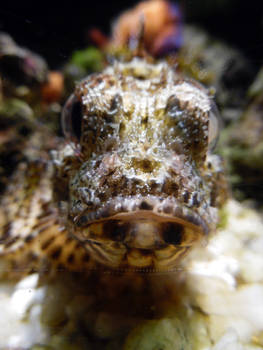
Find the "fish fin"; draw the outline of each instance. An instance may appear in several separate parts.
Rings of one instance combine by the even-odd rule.
[[[60,221],[58,208],[54,204],[52,200],[52,191],[51,178],[53,173],[53,169],[48,162],[38,161],[20,164],[11,181],[2,199],[0,217],[0,251],[1,275],[8,276],[19,276],[37,271],[54,274],[57,270],[80,271],[95,269],[96,265],[95,261],[91,259],[89,254],[77,239],[70,235],[67,230]]]

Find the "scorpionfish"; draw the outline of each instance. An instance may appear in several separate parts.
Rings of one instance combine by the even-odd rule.
[[[65,105],[62,115],[62,125],[66,141],[56,140],[53,152],[40,149],[38,155],[19,165],[2,199],[0,238],[0,254],[12,271],[33,271],[42,269],[80,271],[103,268],[107,269],[141,271],[168,271],[176,269],[182,259],[194,245],[205,242],[210,233],[215,230],[218,219],[218,209],[225,199],[226,185],[221,158],[213,153],[220,125],[217,108],[206,88],[194,81],[183,77],[165,60],[156,60],[149,56],[141,57],[135,56],[126,60],[115,60],[101,72],[92,74],[78,84]]]

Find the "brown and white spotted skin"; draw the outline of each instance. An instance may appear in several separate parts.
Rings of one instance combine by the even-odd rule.
[[[173,270],[178,266],[180,260],[193,245],[206,239],[209,233],[214,230],[218,220],[217,212],[225,197],[226,189],[220,158],[211,154],[218,132],[218,117],[213,101],[204,88],[197,83],[183,79],[165,62],[151,63],[141,58],[134,58],[129,62],[116,62],[101,73],[91,75],[78,85],[66,104],[62,118],[63,129],[68,142],[57,147],[52,154],[52,160],[37,166],[44,169],[37,170],[36,165],[27,165],[21,172],[28,172],[30,167],[38,174],[33,190],[32,178],[25,176],[26,180],[18,179],[13,191],[9,189],[4,200],[6,222],[2,233],[3,255],[12,256],[14,266],[20,260],[26,265],[26,254],[30,255],[27,260],[32,262],[32,254],[35,254],[36,266],[43,260],[55,267],[61,266],[71,270],[86,269],[102,266],[112,269],[148,271]],[[29,199],[33,209],[24,210],[16,209],[17,205],[12,198],[20,185]],[[27,219],[26,228],[22,225]]]

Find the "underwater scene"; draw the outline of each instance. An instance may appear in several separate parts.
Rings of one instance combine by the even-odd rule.
[[[63,8],[46,3],[42,12],[34,6],[13,3],[0,5],[0,350],[263,350],[263,26],[263,4],[254,0],[249,4],[239,0],[191,1],[146,0],[141,2],[137,1],[87,3],[81,7],[71,3]]]

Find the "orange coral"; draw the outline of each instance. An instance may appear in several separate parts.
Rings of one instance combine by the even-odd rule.
[[[59,101],[62,96],[64,87],[64,79],[62,74],[58,72],[54,71],[52,71],[48,73],[48,79],[47,83],[43,84],[41,90],[42,98],[46,103],[50,103],[54,102]]]
[[[166,40],[172,36],[177,40],[180,33],[181,16],[177,8],[169,2],[164,0],[153,0],[149,1],[145,1],[140,3],[134,8],[123,13],[116,22],[113,31],[113,35],[112,44],[117,47],[122,47],[128,44],[131,39],[137,37],[140,33],[142,19],[144,26],[144,48],[153,55],[158,55]]]

